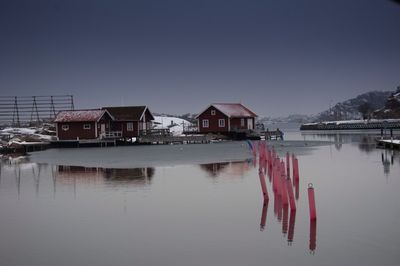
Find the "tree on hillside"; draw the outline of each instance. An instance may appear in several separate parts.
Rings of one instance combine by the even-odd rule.
[[[363,119],[367,119],[369,118],[371,113],[373,110],[372,106],[367,102],[363,102],[365,103],[360,104],[358,108],[358,110],[361,114],[363,118]]]

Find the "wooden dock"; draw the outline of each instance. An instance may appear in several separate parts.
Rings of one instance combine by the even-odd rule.
[[[137,139],[138,143],[143,144],[168,144],[179,143],[183,144],[196,143],[208,143],[215,138],[209,135],[189,135],[181,136],[159,135],[144,135],[146,136],[142,136]]]

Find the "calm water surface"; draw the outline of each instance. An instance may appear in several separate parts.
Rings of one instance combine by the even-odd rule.
[[[314,135],[291,132],[286,138],[294,142],[274,143],[282,154],[289,149],[299,156],[300,177],[296,214],[282,208],[274,197],[268,180],[269,203],[263,203],[257,166],[244,142],[201,145],[126,147],[103,149],[53,150],[32,154],[31,158],[11,161],[3,160],[1,166],[0,191],[0,265],[235,265],[400,265],[400,154],[375,148],[369,135]],[[308,210],[307,185],[314,183],[318,218],[316,224],[310,224]],[[332,144],[314,145],[311,141],[332,141]]]

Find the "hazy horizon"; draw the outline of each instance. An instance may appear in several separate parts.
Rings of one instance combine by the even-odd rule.
[[[145,1],[0,1],[0,85],[1,95],[30,95],[73,94],[76,108],[91,108],[113,105],[148,105],[153,112],[174,114],[197,113],[213,102],[241,102],[261,116],[277,117],[292,114],[316,114],[339,102],[373,90],[383,91],[394,90],[400,85],[400,35],[398,31],[400,24],[400,6],[388,0],[361,1],[329,1],[325,0],[291,1]]]

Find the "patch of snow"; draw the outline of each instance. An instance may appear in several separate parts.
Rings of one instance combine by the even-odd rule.
[[[175,117],[159,116],[154,116],[155,120],[153,122],[154,128],[157,129],[169,129],[172,134],[172,135],[177,136],[182,135],[183,130],[191,124],[190,122],[184,119],[179,118]]]
[[[38,129],[36,128],[19,128],[10,127],[0,130],[1,133],[18,134],[24,134],[26,135],[35,134],[35,131],[36,133]]]
[[[390,143],[396,144],[400,144],[400,140],[381,140],[381,142]]]

